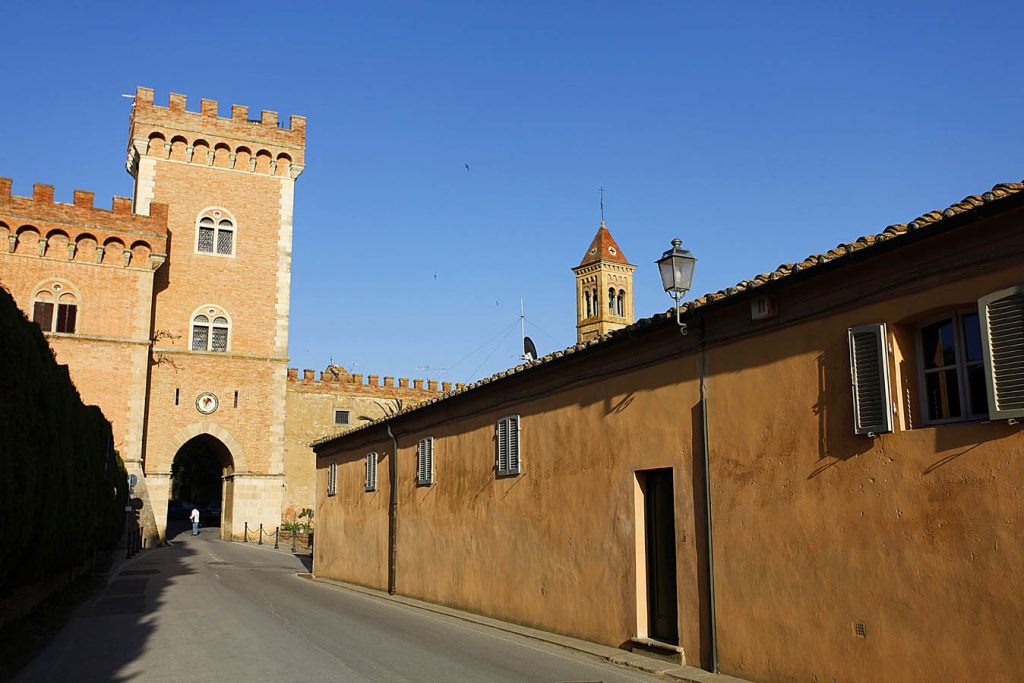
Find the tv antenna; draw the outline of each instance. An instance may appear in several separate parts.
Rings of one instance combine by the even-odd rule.
[[[525,322],[526,318],[525,311],[525,307],[523,299],[521,297],[521,313],[520,318],[523,343],[523,354],[521,359],[528,362],[532,362],[538,360],[538,353],[535,345],[531,338],[525,335]]]

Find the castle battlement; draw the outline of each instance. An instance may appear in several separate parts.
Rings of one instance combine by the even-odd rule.
[[[12,195],[12,179],[0,177],[0,240],[0,249],[6,248],[6,252],[78,261],[140,267],[156,267],[164,262],[167,249],[168,206],[153,202],[149,215],[133,214],[131,199],[114,196],[110,210],[94,207],[94,192],[76,189],[71,204],[54,201],[54,186],[40,183],[34,184],[31,198]]]
[[[287,127],[282,127],[277,111],[262,110],[258,119],[250,119],[248,107],[243,105],[231,105],[231,117],[221,117],[217,100],[202,99],[199,112],[186,111],[187,99],[185,95],[170,92],[167,106],[155,105],[153,89],[137,87],[130,123],[128,169],[135,176],[139,158],[144,156],[251,173],[296,178],[304,167],[306,120],[303,116],[291,115]]]
[[[289,384],[315,391],[352,393],[384,398],[417,398],[424,399],[430,396],[453,391],[452,382],[439,382],[435,380],[413,379],[411,387],[409,378],[398,378],[397,385],[393,376],[350,374],[342,367],[334,365],[318,374],[312,369],[304,369],[300,378],[298,368],[287,368],[287,379]],[[465,385],[458,383],[453,386],[456,391]]]

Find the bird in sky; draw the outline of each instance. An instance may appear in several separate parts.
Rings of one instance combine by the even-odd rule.
[[[465,163],[464,166],[465,166],[465,170],[470,171],[470,165],[467,163]]]

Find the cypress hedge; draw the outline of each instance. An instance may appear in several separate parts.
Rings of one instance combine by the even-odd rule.
[[[111,426],[98,407],[84,405],[65,367],[56,362],[49,344],[37,325],[27,320],[7,291],[0,287],[0,595],[7,594],[20,585],[61,572],[84,561],[95,549],[115,546],[123,530],[127,488],[125,466],[113,448]]]

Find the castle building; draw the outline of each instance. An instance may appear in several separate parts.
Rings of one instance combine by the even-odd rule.
[[[636,266],[629,263],[602,220],[598,230],[579,265],[572,269],[576,278],[577,341],[582,343],[634,323],[633,293],[633,276]]]
[[[361,415],[376,418],[381,405],[399,398],[407,406],[439,393],[436,383],[413,382],[352,375],[335,366],[316,382],[310,369],[299,382],[297,370],[287,370],[294,186],[305,165],[306,118],[293,115],[285,125],[272,110],[251,119],[247,107],[232,105],[230,117],[219,117],[217,101],[202,99],[198,113],[186,109],[186,96],[170,93],[167,107],[155,104],[153,89],[136,90],[130,121],[126,166],[134,181],[133,198],[114,197],[111,210],[95,208],[93,193],[75,189],[73,204],[54,203],[54,187],[37,183],[30,198],[13,196],[9,178],[0,182],[0,284],[10,291],[27,316],[41,325],[60,363],[66,364],[84,401],[98,405],[113,425],[115,447],[138,482],[135,495],[143,500],[142,519],[151,541],[165,539],[169,500],[188,497],[191,503],[220,501],[222,537],[239,537],[245,528],[273,528],[300,509],[313,507],[313,456],[308,444],[316,436],[343,431]],[[186,481],[182,471],[212,471],[208,479]]]

